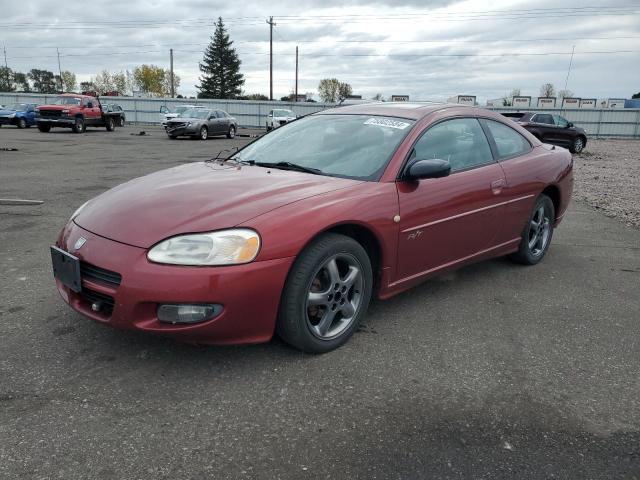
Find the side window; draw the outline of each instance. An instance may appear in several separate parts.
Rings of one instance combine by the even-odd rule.
[[[215,113],[216,117],[219,118],[224,118],[224,116],[222,112],[218,110],[216,110]]]
[[[528,140],[515,130],[499,122],[486,119],[484,121],[495,142],[497,149],[498,157],[500,160],[522,155],[529,152],[532,148]]]
[[[444,121],[428,129],[415,144],[412,159],[420,160],[427,159],[441,159],[450,161],[452,171],[458,171],[493,162],[492,154],[486,137],[477,119],[473,118],[461,118]]]
[[[95,103],[91,100],[87,100],[86,105],[87,108],[93,108],[94,104]]]
[[[548,114],[536,114],[533,121],[536,123],[554,125],[554,123],[552,115]]]
[[[560,127],[564,128],[568,127],[568,121],[562,117],[555,115],[553,117],[554,121],[555,119],[555,124]]]

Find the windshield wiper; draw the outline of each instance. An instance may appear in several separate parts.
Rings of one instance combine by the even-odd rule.
[[[279,162],[254,162],[255,165],[264,167],[281,169],[284,170],[290,170],[313,174],[319,175],[323,174],[322,170],[316,168],[308,167],[293,163],[284,161]]]

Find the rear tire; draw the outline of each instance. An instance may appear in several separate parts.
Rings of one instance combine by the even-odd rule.
[[[534,265],[540,262],[544,257],[550,245],[553,234],[553,225],[555,221],[555,209],[552,201],[546,194],[541,194],[535,202],[533,209],[523,230],[520,244],[518,252],[510,255],[510,259],[518,263],[526,265]]]
[[[77,117],[73,126],[72,129],[74,133],[84,133],[86,130],[86,128],[84,120],[82,117]]]
[[[584,137],[580,136],[578,136],[573,142],[569,149],[571,153],[575,153],[573,154],[579,153],[583,150],[586,143]]]
[[[121,116],[119,119],[119,127],[124,127],[125,125],[125,118]]]
[[[115,122],[113,118],[112,117],[108,117],[106,121],[106,130],[110,132],[115,130]]]
[[[51,127],[49,126],[42,125],[38,125],[38,129],[40,132],[47,133],[50,131]]]
[[[27,127],[27,124],[25,119],[24,118],[20,118],[19,120],[18,118],[17,126],[19,129],[23,129]]]
[[[309,353],[324,353],[343,345],[352,335],[365,315],[372,295],[373,277],[371,262],[364,248],[352,238],[340,234],[328,233],[320,236],[301,252],[292,267],[286,281],[283,291],[276,328],[277,334],[286,342],[296,348]]]
[[[231,125],[228,132],[227,133],[227,138],[231,139],[235,138],[236,131],[235,126]]]

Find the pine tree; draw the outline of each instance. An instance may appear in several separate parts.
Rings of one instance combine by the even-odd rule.
[[[221,17],[219,17],[214,35],[204,53],[203,62],[198,65],[203,75],[200,78],[200,85],[196,86],[199,91],[198,98],[213,98],[220,99],[235,98],[241,94],[241,88],[244,83],[244,78],[240,71],[241,62],[235,50],[232,46],[232,42],[226,30]]]

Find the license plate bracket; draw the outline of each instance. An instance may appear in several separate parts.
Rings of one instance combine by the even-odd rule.
[[[78,258],[59,248],[54,246],[50,247],[54,277],[58,279],[61,283],[69,288],[76,293],[80,293],[82,289],[80,267],[80,262]]]

